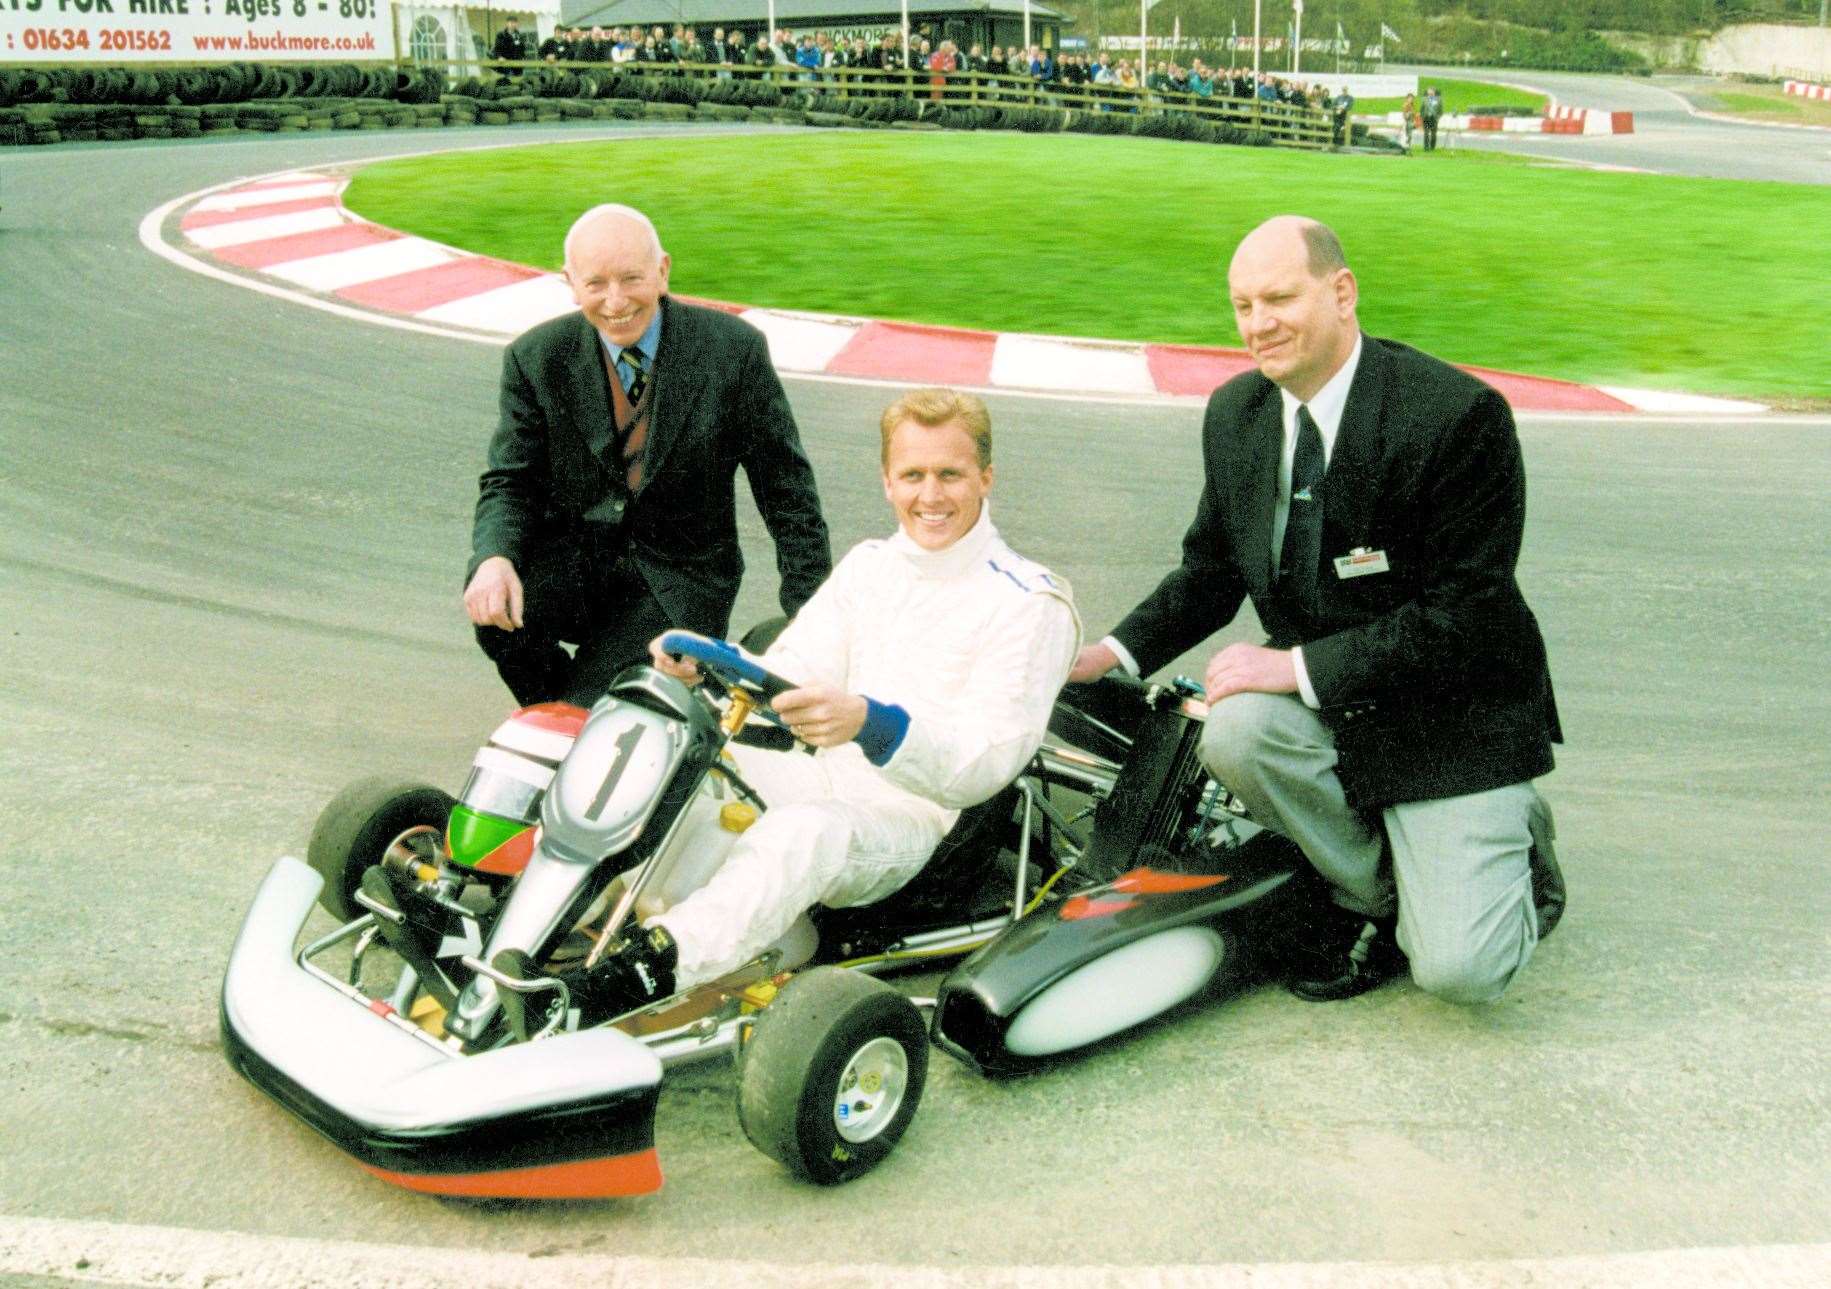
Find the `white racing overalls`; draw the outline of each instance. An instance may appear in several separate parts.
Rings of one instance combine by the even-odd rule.
[[[1041,744],[1052,706],[1079,647],[1080,625],[1067,584],[1004,545],[984,508],[964,538],[942,551],[926,551],[902,533],[853,548],[762,658],[770,670],[800,685],[830,685],[870,700],[870,716],[856,741],[810,755],[732,745],[738,771],[767,805],[760,819],[736,837],[719,826],[718,809],[732,794],[715,779],[692,807],[651,888],[666,911],[647,920],[664,926],[679,945],[676,984],[683,988],[726,974],[779,940],[815,903],[844,908],[882,900],[914,877],[964,808],[988,799],[1016,778]]]

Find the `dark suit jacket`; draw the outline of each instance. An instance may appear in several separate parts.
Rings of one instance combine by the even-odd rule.
[[[492,47],[492,56],[498,59],[521,60],[526,58],[526,52],[523,34],[510,31],[506,28],[496,33]]]
[[[811,468],[761,332],[733,316],[663,298],[660,348],[654,365],[652,418],[644,449],[644,485],[630,497],[615,436],[607,367],[599,335],[580,311],[535,326],[508,345],[502,366],[499,423],[489,447],[475,514],[470,572],[487,557],[503,554],[520,569],[536,543],[609,532],[603,525],[624,504],[621,536],[630,560],[678,626],[723,637],[744,568],[736,528],[734,478],[740,466],[776,548],[782,608],[792,616],[831,570],[830,546]]]
[[[1523,465],[1510,409],[1494,389],[1410,347],[1366,337],[1324,481],[1322,551],[1313,613],[1296,603],[1274,584],[1271,540],[1282,438],[1278,387],[1255,371],[1236,377],[1211,395],[1203,427],[1205,479],[1195,519],[1184,538],[1182,563],[1114,631],[1147,674],[1226,625],[1249,595],[1274,647],[1303,646],[1305,664],[1340,753],[1339,774],[1352,804],[1367,807],[1481,791],[1537,777],[1552,768],[1551,743],[1561,739],[1542,639],[1514,578],[1526,509]],[[1386,552],[1390,572],[1339,579],[1333,560],[1359,548]]]

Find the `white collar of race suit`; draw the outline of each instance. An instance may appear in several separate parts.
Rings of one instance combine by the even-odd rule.
[[[940,550],[932,551],[919,546],[900,526],[888,544],[911,564],[919,576],[940,579],[958,576],[984,559],[998,535],[990,520],[989,500],[982,499],[980,514],[973,527],[955,543]]]

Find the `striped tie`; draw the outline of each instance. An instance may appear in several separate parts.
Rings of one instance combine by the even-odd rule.
[[[621,349],[616,361],[619,368],[619,376],[632,406],[639,403],[645,388],[647,376],[643,355],[639,349],[632,346]]]
[[[623,349],[617,359],[619,375],[631,406],[631,420],[622,440],[621,447],[626,473],[626,482],[632,492],[640,488],[644,475],[643,454],[646,438],[646,424],[640,405],[646,385],[647,375],[642,352],[632,346]]]

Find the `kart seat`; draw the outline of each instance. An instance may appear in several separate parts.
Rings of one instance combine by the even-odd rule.
[[[839,909],[821,907],[813,910],[814,919],[825,935],[842,921],[847,928],[879,928],[917,925],[969,911],[986,883],[1002,841],[1001,832],[1014,818],[1019,796],[1015,781],[986,801],[964,810],[919,873],[900,889],[875,904]]]

